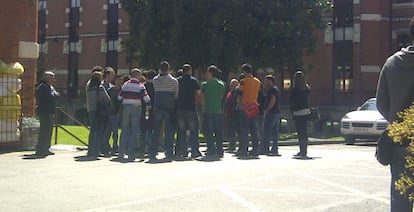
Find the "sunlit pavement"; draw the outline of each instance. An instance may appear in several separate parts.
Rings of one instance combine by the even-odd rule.
[[[0,154],[0,211],[302,211],[387,211],[389,206],[388,194],[390,177],[388,168],[377,164],[374,157],[375,147],[360,145],[348,146],[340,144],[310,146],[309,155],[313,159],[305,160],[292,159],[292,155],[298,151],[296,146],[283,146],[280,150],[282,157],[260,156],[260,159],[240,160],[227,153],[221,161],[179,161],[151,164],[147,160],[130,163],[122,163],[106,158],[94,161],[84,161],[80,156],[84,155],[85,151],[56,151],[56,155],[43,159],[24,159],[24,155],[32,152]]]

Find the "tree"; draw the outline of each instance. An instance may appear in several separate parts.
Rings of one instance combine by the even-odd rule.
[[[145,68],[157,67],[161,60],[166,59],[172,62],[173,66],[179,66],[187,62],[198,68],[204,68],[210,64],[215,64],[226,71],[238,67],[241,63],[248,62],[257,68],[266,67],[282,67],[293,64],[301,66],[303,56],[313,53],[314,46],[316,39],[313,35],[314,29],[322,29],[326,24],[323,17],[330,4],[328,0],[226,0],[177,0],[173,1],[159,0],[123,0],[124,9],[128,13],[130,21],[130,35],[125,44],[126,51],[130,60],[136,61]]]

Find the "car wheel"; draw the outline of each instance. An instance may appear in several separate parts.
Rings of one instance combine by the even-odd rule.
[[[345,136],[345,144],[347,145],[351,145],[355,143],[355,137],[351,136]]]

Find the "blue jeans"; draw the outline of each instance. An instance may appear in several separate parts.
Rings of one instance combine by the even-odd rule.
[[[222,118],[222,113],[205,113],[204,116],[204,125],[205,123],[204,129],[205,137],[207,144],[208,149],[207,152],[208,155],[223,155],[223,147]]]
[[[172,116],[174,111],[172,110],[162,110],[158,108],[154,108],[153,127],[152,141],[151,142],[149,151],[150,157],[154,157],[157,155],[158,151],[158,147],[160,143],[161,142],[158,141],[163,140],[164,146],[165,144],[166,157],[172,157],[173,155],[173,150],[175,123],[173,123]],[[162,126],[162,125],[165,120],[165,132],[161,132]]]
[[[251,118],[250,119],[244,111],[239,111],[240,136],[240,141],[238,153],[241,154],[245,154],[248,152],[249,142],[249,131],[251,136],[252,142],[252,150],[253,152],[257,152],[259,151],[258,132],[258,124],[257,117]]]
[[[137,141],[139,137],[138,135],[140,130],[141,106],[131,105],[123,105],[122,119],[121,128],[122,129],[120,138],[120,142],[119,157],[123,157],[126,152],[128,153],[128,159],[135,159],[135,150],[137,145]]]
[[[200,154],[199,150],[198,133],[198,116],[196,112],[186,111],[177,111],[178,135],[179,134],[180,135],[178,138],[179,148],[180,154],[181,154],[187,155],[187,149],[188,145],[186,141],[187,139],[186,131],[189,130],[190,132],[189,139],[189,143],[191,147],[191,150],[192,154],[196,155]]]
[[[272,142],[272,152],[277,154],[278,150],[278,144],[279,132],[280,114],[278,113],[269,113],[265,115],[264,120],[264,135],[262,143],[262,151],[266,153],[269,152],[269,147],[271,140]]]
[[[89,134],[89,138],[88,153],[86,153],[90,156],[98,156],[99,154],[100,143],[99,140],[99,129],[98,122],[96,116],[96,111],[89,111],[88,114],[90,130]]]
[[[405,161],[405,157],[407,156],[407,152],[406,147],[393,147],[393,155],[391,163],[391,212],[411,212],[413,207],[413,203],[407,198],[399,194],[399,192],[395,190],[395,186],[394,182],[399,178],[401,173],[407,169],[404,167]]]

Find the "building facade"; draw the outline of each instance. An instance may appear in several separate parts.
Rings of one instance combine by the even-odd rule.
[[[312,104],[319,106],[354,106],[359,105],[368,98],[375,96],[376,85],[380,70],[387,57],[410,42],[408,27],[409,20],[414,13],[414,0],[335,0],[333,10],[327,17],[327,28],[323,31],[315,31],[318,41],[314,55],[305,58],[305,71],[312,90]],[[54,70],[57,75],[59,88],[64,89],[69,98],[76,98],[90,74],[91,68],[96,65],[113,67],[120,73],[127,73],[131,65],[126,63],[121,43],[128,35],[128,16],[123,10],[119,0],[71,0],[61,1],[39,0],[39,43],[41,47],[41,55],[39,61],[39,68],[43,70]],[[291,79],[295,70],[287,70],[277,73],[278,85],[283,89],[284,103],[287,103]]]
[[[119,0],[73,0],[59,1],[39,0],[39,37],[40,51],[39,68],[41,71],[52,70],[56,73],[57,85],[65,94],[69,98],[76,98],[80,94],[79,90],[83,87],[89,76],[93,66],[110,66],[116,69],[120,73],[128,73],[128,66],[125,62],[125,56],[122,52],[122,40],[128,36],[128,21],[127,14],[122,10]]]

